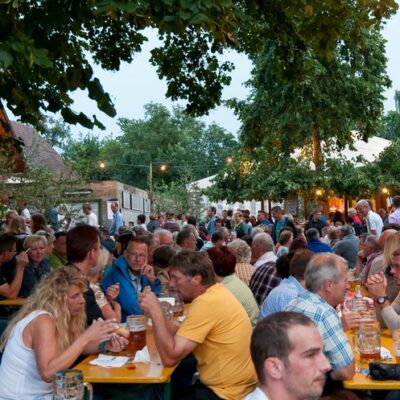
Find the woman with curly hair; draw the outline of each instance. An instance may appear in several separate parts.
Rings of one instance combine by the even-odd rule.
[[[119,352],[125,345],[125,341],[113,335],[115,331],[115,321],[96,321],[86,329],[85,303],[83,293],[86,288],[86,278],[74,268],[68,267],[63,267],[52,272],[43,278],[25,304],[10,322],[1,339],[0,350],[4,352],[0,369],[0,381],[8,383],[0,386],[0,399],[32,399],[51,400],[53,396],[53,388],[52,383],[55,373],[62,369],[69,368],[81,353],[96,353],[100,342],[111,339],[106,346],[108,350]]]

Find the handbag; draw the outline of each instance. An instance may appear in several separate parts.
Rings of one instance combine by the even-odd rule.
[[[377,362],[373,362],[369,364],[369,375],[372,379],[377,380],[400,380],[400,364],[388,364]]]

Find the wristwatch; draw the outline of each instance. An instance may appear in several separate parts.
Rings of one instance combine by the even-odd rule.
[[[386,296],[378,296],[375,300],[376,303],[380,305],[382,305],[386,302],[385,301],[389,300],[388,296],[384,295]]]

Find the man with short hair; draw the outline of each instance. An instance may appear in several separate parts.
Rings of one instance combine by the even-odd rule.
[[[185,302],[192,302],[185,320],[179,328],[167,322],[162,311],[158,300],[152,292],[141,293],[140,304],[146,315],[152,319],[153,331],[157,348],[164,366],[174,366],[191,353],[196,357],[199,374],[199,379],[180,400],[225,399],[241,399],[251,391],[256,386],[256,376],[250,356],[250,348],[251,325],[248,317],[244,309],[235,297],[222,284],[217,283],[212,263],[207,253],[200,253],[184,250],[170,260],[169,274],[171,278],[170,286],[179,292]]]
[[[195,235],[192,230],[188,227],[184,227],[178,234],[176,238],[176,242],[178,246],[182,249],[192,250],[195,251],[197,243],[197,239]]]
[[[55,239],[53,243],[53,249],[52,253],[49,257],[49,261],[50,267],[54,269],[59,268],[66,265],[67,261],[66,237],[67,233],[65,231],[55,232]]]
[[[289,262],[289,277],[282,280],[280,284],[271,291],[262,304],[260,310],[259,319],[262,319],[269,315],[273,314],[280,311],[284,311],[289,303],[300,294],[305,291],[305,286],[304,273],[308,263],[314,255],[310,250],[297,250]]]
[[[155,230],[159,228],[160,228],[160,224],[158,220],[157,214],[153,213],[150,213],[149,218],[150,221],[148,223],[146,227],[149,232],[154,233]]]
[[[255,390],[244,398],[244,400],[292,400],[319,399],[322,393],[327,373],[331,368],[329,363],[323,353],[323,343],[318,331],[310,319],[301,314],[292,312],[278,312],[259,322],[253,332],[251,342],[251,354],[258,378],[259,384]]]
[[[112,236],[118,236],[120,227],[122,227],[124,224],[123,218],[121,212],[119,211],[119,207],[118,202],[113,201],[110,206],[113,213],[113,216],[112,223],[109,229],[109,234]]]
[[[272,223],[267,219],[266,214],[264,210],[259,210],[257,214],[257,219],[256,226],[261,225],[271,225]]]
[[[147,227],[145,223],[146,219],[146,216],[143,214],[139,214],[137,217],[137,225],[141,227],[147,232]]]
[[[348,289],[347,273],[348,269],[344,259],[334,254],[322,253],[314,256],[307,266],[305,273],[305,282],[307,290],[296,298],[287,306],[286,310],[302,313],[311,319],[316,326],[324,343],[324,354],[328,359],[333,370],[330,374],[331,379],[336,380],[352,379],[355,372],[355,365],[354,358],[348,337],[344,331],[343,326],[338,314],[335,309],[339,304],[343,303],[345,295]],[[361,320],[357,313],[349,312],[343,315],[347,327],[356,327]]]
[[[86,222],[88,225],[96,227],[96,228],[99,227],[97,215],[92,211],[92,208],[90,204],[88,203],[86,203],[82,206],[83,212],[86,216]]]
[[[154,231],[154,237],[159,241],[159,245],[167,245],[172,246],[174,243],[173,236],[171,232],[169,230],[161,228],[159,228]]]
[[[159,293],[161,289],[160,281],[156,278],[153,267],[147,264],[148,256],[148,246],[145,238],[134,238],[128,242],[127,247],[122,256],[115,260],[113,267],[103,279],[101,286],[104,292],[110,286],[118,284],[120,289],[116,301],[121,305],[122,317],[122,321],[125,321],[128,315],[143,314],[143,312],[139,305],[139,294],[143,291],[145,287],[150,287],[152,291]]]
[[[375,235],[378,237],[382,234],[383,222],[380,216],[376,213],[371,210],[371,207],[368,201],[364,199],[362,199],[357,202],[356,208],[361,217],[366,219],[368,233]]]
[[[13,299],[17,297],[21,287],[26,266],[30,261],[26,252],[22,252],[16,256],[17,250],[17,241],[15,237],[6,233],[0,234],[0,298]],[[14,271],[12,281],[11,279],[8,283],[1,270],[2,265],[11,261],[15,255],[16,266]]]
[[[400,196],[397,195],[392,198],[393,211],[389,214],[388,220],[389,224],[395,224],[400,225]]]
[[[214,206],[210,206],[207,211],[208,221],[207,226],[207,230],[210,236],[215,232],[216,228],[215,224],[216,214],[216,209]]]
[[[276,206],[272,208],[271,212],[274,219],[274,224],[273,224],[271,236],[275,245],[277,243],[279,239],[281,230],[285,227],[287,227],[291,228],[295,238],[296,236],[296,229],[294,225],[289,219],[289,218],[283,215],[283,211],[281,207],[280,206]]]
[[[332,248],[332,252],[344,258],[348,263],[350,269],[355,268],[357,259],[357,254],[359,250],[358,247],[359,241],[355,234],[352,226],[345,224],[339,228],[342,238],[342,239],[338,241],[334,244]]]
[[[276,268],[276,261],[277,257],[274,253],[274,245],[272,241],[271,236],[266,233],[258,233],[253,239],[251,247],[252,251],[252,259],[251,263],[257,268],[251,277],[249,286],[253,293],[259,305],[261,305],[272,289],[280,284],[281,279],[278,274]]]
[[[311,228],[306,231],[307,242],[307,248],[311,251],[315,253],[332,253],[332,248],[331,250],[330,246],[325,243],[321,242],[320,237],[319,231],[315,228]]]
[[[319,232],[320,236],[321,235],[322,229],[323,227],[327,226],[327,223],[321,220],[322,213],[319,207],[313,211],[313,214],[306,226],[306,230],[310,229],[311,228],[316,228]]]

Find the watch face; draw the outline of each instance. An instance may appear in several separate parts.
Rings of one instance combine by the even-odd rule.
[[[381,296],[377,298],[377,303],[382,304],[386,301],[387,297],[388,296]]]

